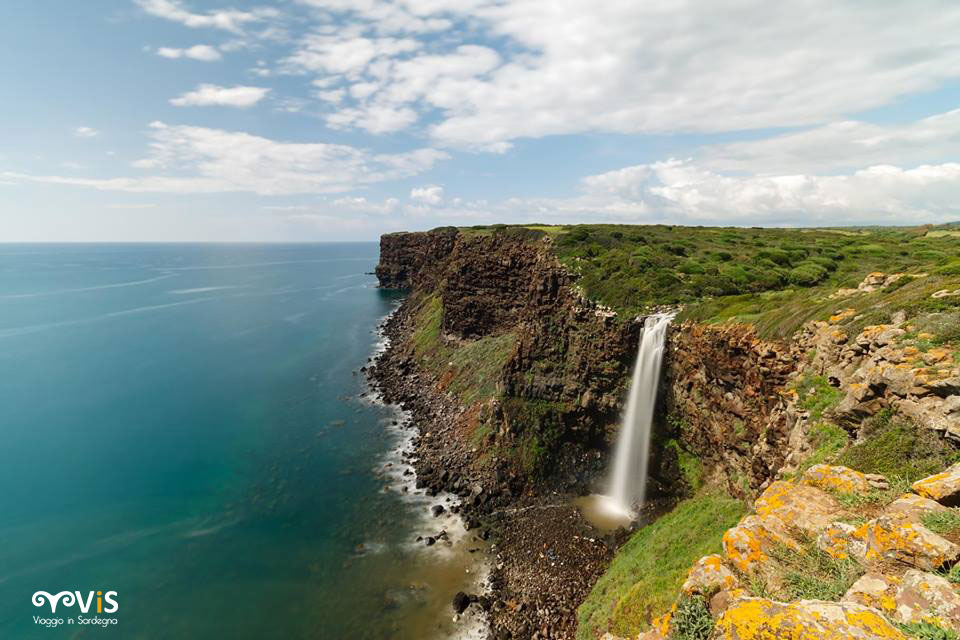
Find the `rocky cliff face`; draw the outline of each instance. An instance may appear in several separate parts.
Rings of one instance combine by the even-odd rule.
[[[782,344],[759,339],[749,325],[712,326],[688,322],[672,327],[666,379],[667,408],[670,418],[670,428],[686,449],[701,459],[726,484],[730,494],[746,497],[763,488],[780,467],[787,452],[789,433],[794,421],[793,411],[780,395],[799,362],[797,352]]]
[[[441,314],[438,340],[453,350],[496,336],[513,335],[513,349],[495,374],[496,396],[478,399],[459,416],[462,422],[483,421],[481,444],[504,453],[487,469],[471,464],[480,482],[495,475],[533,475],[544,481],[556,468],[557,456],[564,457],[564,444],[581,449],[603,444],[616,418],[642,324],[621,320],[582,299],[574,289],[571,277],[550,252],[546,241],[500,236],[466,235],[442,231],[388,235],[381,240],[381,262],[376,271],[383,287],[404,286],[412,291],[400,314],[412,317],[425,300],[438,300]],[[411,370],[418,368],[411,339],[416,327],[411,326],[399,342]],[[448,372],[439,369],[431,373],[440,381]],[[465,435],[477,431],[463,424]]]
[[[470,447],[498,451],[496,463],[479,469],[475,459],[468,463],[477,481],[528,475],[548,484],[567,471],[582,481],[601,466],[595,462],[577,472],[563,462],[597,460],[614,437],[642,326],[639,319],[623,318],[582,298],[573,277],[551,253],[548,239],[501,235],[471,235],[444,228],[431,232],[386,235],[381,239],[381,262],[376,271],[383,287],[404,287],[412,291],[401,312],[409,326],[399,342],[411,342],[416,307],[429,297],[439,300],[441,309],[440,339],[451,345],[463,345],[506,333],[514,336],[513,349],[496,374],[497,395],[472,407],[461,407],[459,434],[468,438],[482,421],[484,437],[473,440]],[[760,490],[781,464],[794,417],[779,394],[798,362],[798,354],[782,344],[761,340],[745,325],[717,327],[686,322],[671,329],[662,395],[664,413],[672,418],[658,426],[658,443],[673,437],[716,472],[725,475],[733,493],[744,495]],[[655,492],[682,493],[673,451],[659,450],[652,467]],[[415,348],[404,350],[405,370],[430,377],[416,361]],[[447,373],[434,370],[431,376],[441,381]]]

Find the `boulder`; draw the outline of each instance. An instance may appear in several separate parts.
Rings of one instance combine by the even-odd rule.
[[[471,598],[464,592],[461,591],[456,593],[453,599],[452,604],[454,610],[458,615],[463,613],[471,603]]]
[[[722,590],[728,590],[738,587],[739,583],[735,575],[724,564],[723,557],[715,554],[702,557],[689,570],[687,578],[682,587],[683,593],[689,595],[695,594],[710,595]]]
[[[856,603],[803,600],[790,603],[782,603],[760,598],[745,598],[736,602],[725,611],[718,621],[713,634],[713,640],[764,640],[785,639],[804,640],[808,639],[831,640],[907,640],[907,636],[894,627],[877,611]]]
[[[823,464],[811,466],[804,474],[801,480],[802,484],[825,490],[834,491],[840,493],[864,493],[872,489],[882,489],[888,486],[886,479],[881,476],[873,474],[868,475],[842,466],[831,466]]]
[[[842,599],[843,602],[853,602],[878,609],[894,622],[904,624],[911,623],[930,622],[947,629],[960,632],[960,597],[949,582],[943,577],[911,568],[901,578],[879,574],[867,574],[854,583]]]
[[[901,579],[897,577],[871,572],[860,577],[848,590],[841,599],[841,602],[850,602],[877,609],[889,616],[896,608],[896,596],[900,589]]]
[[[893,561],[926,570],[935,570],[960,558],[960,547],[929,530],[914,519],[901,515],[882,515],[858,527],[835,521],[816,538],[818,547],[832,556],[839,558],[853,557],[865,562]]]
[[[912,489],[920,495],[948,506],[955,506],[960,503],[960,463],[952,466],[945,471],[917,481],[912,485]]]
[[[914,522],[920,522],[923,516],[929,513],[939,512],[948,510],[948,508],[934,501],[915,494],[904,494],[891,503],[883,510],[886,515],[904,517]]]
[[[862,559],[866,557],[866,544],[863,538],[859,537],[857,527],[843,522],[834,522],[820,533],[817,538],[817,547],[834,558],[843,559],[851,557]]]
[[[725,556],[730,563],[739,570],[746,573],[754,572],[768,563],[770,551],[780,545],[799,551],[800,546],[790,535],[788,529],[780,519],[772,516],[751,515],[742,519],[738,525],[726,531],[723,536],[722,541]]]
[[[843,510],[833,497],[816,487],[785,481],[776,481],[771,484],[754,503],[757,516],[769,516],[779,519],[783,525],[795,528],[811,536],[815,535],[842,514]]]
[[[935,570],[947,563],[955,562],[960,556],[960,547],[931,531],[922,525],[906,518],[883,515],[858,528],[855,534],[857,538],[863,539],[866,545],[865,559],[869,561],[892,560],[926,570]]]

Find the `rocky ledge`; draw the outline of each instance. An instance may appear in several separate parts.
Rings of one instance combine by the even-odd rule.
[[[902,494],[886,504],[867,508],[869,501],[860,499],[887,490],[886,478],[865,475],[847,467],[813,466],[798,479],[773,482],[754,503],[754,510],[723,536],[723,554],[703,557],[692,566],[675,607],[655,621],[652,629],[638,636],[642,640],[664,640],[671,637],[709,637],[715,640],[805,639],[809,638],[908,639],[907,633],[922,627],[945,635],[922,635],[946,639],[949,632],[960,632],[960,578],[954,568],[960,568],[960,512],[947,506],[960,500],[960,464],[913,484],[911,493]],[[780,601],[771,596],[789,594],[794,582],[808,579],[829,582],[842,573],[850,584],[836,599]],[[698,624],[702,635],[685,635],[691,628],[691,602],[703,608]],[[816,564],[807,564],[808,576],[796,571],[803,558],[818,556],[827,573],[820,575]],[[933,532],[924,522],[937,527],[943,535]]]

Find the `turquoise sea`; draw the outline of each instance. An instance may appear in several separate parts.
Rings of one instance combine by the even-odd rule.
[[[450,597],[476,579],[477,569],[463,549],[469,538],[454,519],[430,519],[428,498],[400,490],[402,463],[390,452],[403,440],[393,411],[363,397],[365,382],[359,370],[376,348],[376,325],[398,302],[398,294],[377,289],[371,272],[377,260],[376,244],[287,245],[0,245],[0,638],[439,638],[452,632]],[[31,595],[38,591],[117,591],[118,611],[99,615],[117,622],[105,627],[67,623],[82,614],[78,607],[34,607]],[[426,548],[414,538],[448,527],[455,544]],[[65,619],[61,627],[45,627],[34,622],[35,616]]]

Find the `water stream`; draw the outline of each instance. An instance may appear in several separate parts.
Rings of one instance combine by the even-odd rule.
[[[656,401],[667,328],[674,315],[673,313],[649,315],[645,320],[644,327],[632,376],[627,404],[616,445],[607,494],[595,496],[588,500],[589,504],[582,504],[585,515],[605,528],[615,525],[627,523],[635,518],[635,507],[642,508],[645,498],[651,428]]]

